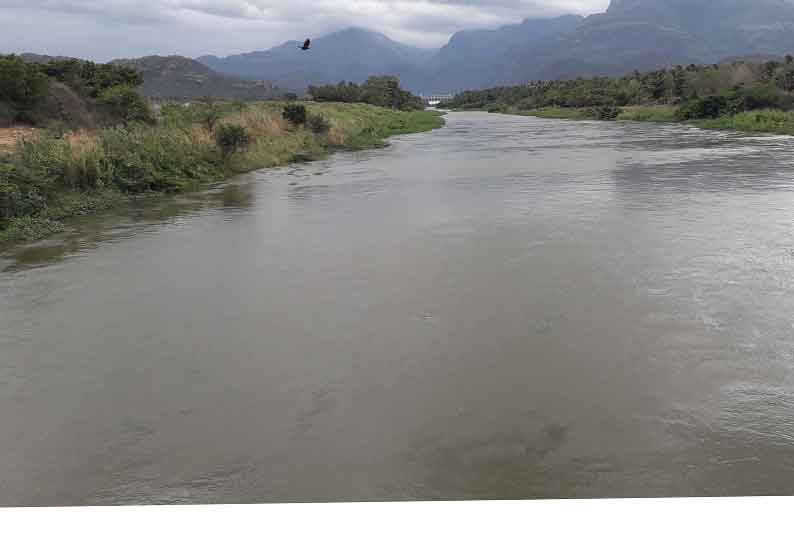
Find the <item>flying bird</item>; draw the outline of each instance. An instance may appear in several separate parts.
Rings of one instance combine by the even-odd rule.
[[[306,51],[310,49],[311,47],[311,41],[310,39],[306,39],[304,43],[301,47],[299,47],[301,50]]]

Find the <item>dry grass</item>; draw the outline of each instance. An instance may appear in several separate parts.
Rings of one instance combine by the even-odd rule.
[[[33,128],[25,126],[14,126],[7,128],[0,128],[0,152],[10,152],[15,149],[19,139],[25,137],[30,137],[37,131]]]

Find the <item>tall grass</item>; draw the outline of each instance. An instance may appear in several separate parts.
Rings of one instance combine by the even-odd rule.
[[[83,214],[112,204],[124,195],[177,192],[246,171],[319,158],[336,149],[359,149],[382,145],[387,137],[394,135],[429,130],[443,125],[443,120],[437,112],[404,112],[361,104],[305,103],[310,114],[323,118],[329,129],[316,132],[302,127],[294,128],[281,117],[284,103],[267,102],[243,107],[226,107],[217,129],[225,124],[244,128],[249,144],[238,152],[224,154],[212,132],[200,124],[188,109],[178,106],[166,107],[164,116],[157,125],[141,124],[122,125],[90,133],[82,132],[59,136],[44,132],[20,141],[16,152],[0,161],[0,241],[12,238],[33,238],[45,235],[57,229],[53,221],[74,214]],[[36,220],[42,225],[37,231]]]
[[[617,120],[628,121],[651,122],[656,122],[667,123],[676,121],[676,108],[671,106],[630,106],[622,108],[622,113],[618,116]]]
[[[692,122],[699,127],[709,129],[729,129],[741,131],[773,133],[787,135],[794,135],[794,111],[783,111],[770,109],[744,112],[731,116],[725,116],[714,119],[710,119]]]

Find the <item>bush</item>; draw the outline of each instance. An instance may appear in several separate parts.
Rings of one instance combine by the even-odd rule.
[[[331,127],[330,123],[321,115],[317,114],[310,114],[307,118],[307,125],[312,132],[316,134],[320,135],[328,133]]]
[[[588,110],[587,114],[591,117],[601,120],[614,120],[618,118],[622,112],[622,109],[618,107],[608,106],[602,106],[598,107],[595,107]]]
[[[295,126],[300,126],[305,124],[307,120],[307,112],[305,106],[300,104],[289,104],[284,107],[282,114],[283,118]]]
[[[104,90],[99,94],[98,103],[104,107],[113,118],[127,123],[132,122],[137,122],[154,123],[154,117],[150,107],[148,101],[133,88],[125,85],[118,85]]]
[[[30,216],[35,215],[46,208],[46,201],[34,174],[26,168],[17,164],[6,162],[0,162],[0,225],[4,225],[9,219],[22,216]]]
[[[244,127],[236,124],[227,124],[219,127],[215,135],[216,142],[221,149],[224,159],[241,150],[250,143],[251,139]]]
[[[677,112],[676,116],[678,120],[688,120],[710,118],[716,118],[727,112],[728,104],[728,99],[724,96],[709,96],[702,98],[694,98],[689,100],[682,105]]]

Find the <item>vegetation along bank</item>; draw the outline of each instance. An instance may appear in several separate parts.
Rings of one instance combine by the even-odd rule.
[[[17,57],[0,57],[0,106],[4,116],[0,122],[0,130],[14,135],[14,143],[0,147],[0,242],[38,239],[62,230],[67,217],[91,213],[141,195],[184,191],[246,171],[319,158],[334,150],[353,150],[381,146],[389,136],[432,130],[443,125],[441,114],[405,104],[405,92],[382,80],[375,81],[384,93],[392,92],[401,108],[394,108],[387,97],[376,98],[374,89],[369,88],[369,99],[387,106],[357,103],[279,102],[228,102],[206,99],[190,103],[164,103],[155,108],[136,92],[140,77],[128,68],[77,61],[60,61],[42,65],[26,64]]]
[[[686,122],[705,128],[726,129],[794,135],[794,57],[790,56],[766,62],[735,61],[706,66],[688,65],[642,73],[636,72],[620,77],[601,77],[548,81],[534,81],[524,85],[463,92],[444,106],[458,110],[476,110],[578,120],[624,120],[658,122]]]

